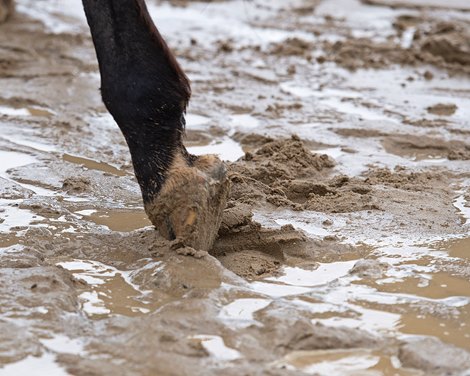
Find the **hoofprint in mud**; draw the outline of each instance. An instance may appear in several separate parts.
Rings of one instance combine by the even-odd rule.
[[[447,9],[430,1],[356,1],[350,0],[267,2],[148,2],[153,16],[192,80],[194,99],[189,109],[186,141],[195,153],[217,152],[230,163],[232,192],[212,254],[181,249],[158,236],[146,218],[124,140],[102,106],[94,54],[79,1],[73,0],[65,10],[60,1],[18,0],[14,18],[0,28],[0,281],[0,375],[19,375],[42,369],[44,374],[191,375],[203,374],[462,375],[470,369],[469,161],[470,155],[469,17],[465,1],[448,2]]]

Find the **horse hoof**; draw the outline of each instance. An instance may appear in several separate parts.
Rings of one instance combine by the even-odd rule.
[[[216,238],[228,197],[230,188],[230,183],[224,163],[214,155],[205,155],[198,158],[191,167],[183,159],[178,156],[169,171],[168,176],[159,194],[153,201],[145,206],[146,212],[150,219],[162,236],[169,240],[179,239],[181,243],[197,250],[208,251],[210,250]]]

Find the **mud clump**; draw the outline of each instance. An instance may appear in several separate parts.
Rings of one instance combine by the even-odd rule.
[[[331,178],[325,179],[321,182],[315,183],[303,180],[294,180],[290,182],[285,186],[288,198],[296,202],[299,202],[302,210],[310,210],[329,213],[344,213],[365,210],[371,210],[380,209],[374,197],[372,187],[366,182],[358,178],[353,178],[343,175],[338,175]]]
[[[421,50],[442,58],[445,62],[459,64],[464,66],[470,64],[470,32],[466,26],[445,22],[439,22],[428,35],[424,39],[421,44]]]
[[[332,61],[341,66],[353,71],[363,68],[372,68],[379,69],[395,63],[408,64],[413,64],[415,60],[414,54],[410,51],[401,48],[394,43],[390,42],[377,43],[365,38],[359,38],[357,39],[349,39],[345,41],[340,41],[333,43],[325,43],[324,49],[328,51],[327,56],[327,61]]]
[[[404,124],[406,124],[411,125],[416,127],[435,128],[446,127],[449,125],[449,121],[445,119],[441,118],[433,119],[423,118],[421,119],[416,120],[406,119],[404,120]],[[450,132],[461,132],[461,130],[457,130],[449,129]]]
[[[333,129],[333,131],[337,134],[341,136],[348,137],[368,138],[371,137],[381,137],[386,136],[389,134],[388,133],[374,129],[349,128],[342,128],[338,129]]]
[[[218,51],[222,53],[229,53],[233,52],[235,48],[234,45],[233,40],[225,40],[221,41],[218,41],[217,43]]]
[[[289,198],[292,181],[300,179],[306,179],[310,182],[320,179],[330,171],[335,165],[335,161],[326,155],[312,153],[296,135],[293,138],[266,142],[255,153],[247,153],[243,159],[230,166],[232,185],[232,193],[230,199],[236,201],[253,205],[268,202],[275,206],[289,206],[299,209],[298,205]],[[309,189],[300,188],[301,183],[292,183],[304,191]]]
[[[180,239],[177,239],[171,243],[170,246],[170,250],[175,251],[177,255],[187,256],[191,256],[197,259],[203,258],[208,255],[207,251],[199,250],[197,250],[191,247],[186,246],[184,240]]]
[[[469,67],[470,61],[470,29],[466,23],[460,22],[453,22],[439,21],[423,18],[418,25],[412,43],[412,49],[415,53],[416,60],[431,64],[457,72],[470,73]]]
[[[282,265],[308,263],[333,253],[347,251],[335,248],[336,241],[316,241],[308,238],[301,232],[288,225],[277,228],[265,228],[253,219],[253,208],[266,203],[276,207],[285,207],[296,210],[314,210],[326,212],[350,212],[360,210],[377,209],[370,185],[359,179],[341,175],[330,177],[335,162],[329,156],[312,153],[297,136],[286,139],[275,140],[245,136],[255,143],[262,143],[259,148],[238,161],[229,166],[232,188],[227,207],[224,211],[217,239],[211,252],[226,268],[247,279],[254,279],[276,274]]]
[[[388,264],[372,259],[364,259],[358,261],[349,272],[351,274],[356,275],[362,278],[373,278],[377,279],[381,277],[388,268],[389,266]]]
[[[470,369],[470,353],[464,350],[451,345],[445,344],[434,338],[424,338],[418,340],[412,341],[401,346],[399,352],[399,359],[405,367],[420,369],[431,375],[455,375]]]
[[[243,146],[244,150],[248,149],[252,151],[257,149],[266,144],[274,141],[274,139],[270,137],[263,135],[251,133],[247,134],[239,132],[236,132],[233,137],[234,140],[238,142]]]
[[[32,198],[23,201],[18,207],[21,209],[28,209],[42,217],[53,218],[57,218],[62,215],[64,215],[68,212],[65,210],[53,200],[49,199],[39,199],[33,196]]]
[[[296,37],[292,38],[288,38],[280,43],[273,44],[270,51],[273,54],[280,56],[306,55],[314,49],[312,43],[303,39]]]
[[[440,103],[435,105],[434,105],[427,108],[427,111],[432,114],[442,116],[449,116],[453,115],[456,111],[458,107],[454,104],[446,104]]]
[[[222,264],[222,265],[236,274],[246,279],[251,280],[259,278],[263,278],[277,274],[283,265],[282,261],[271,254],[254,250],[243,250],[235,253],[227,253],[217,257]]]
[[[20,186],[20,185],[0,177],[0,199],[8,199],[13,200],[18,199],[27,198],[32,196],[33,192]]]
[[[232,186],[230,201],[255,206],[266,203],[276,207],[286,207],[296,210],[309,210],[333,213],[343,213],[361,210],[369,210],[380,209],[372,193],[372,187],[359,178],[350,178],[344,175],[331,176],[335,162],[332,158],[324,154],[312,153],[296,135],[291,138],[272,141],[267,141],[253,153],[247,153],[243,159],[234,163],[230,167]]]
[[[335,162],[329,157],[325,155],[311,153],[297,136],[292,136],[291,139],[271,141],[266,143],[261,147],[252,155],[245,157],[246,164],[240,163],[234,166],[234,170],[238,171],[265,184],[271,184],[279,180],[283,180],[311,176],[334,166]]]
[[[271,304],[270,310],[259,315],[266,327],[275,334],[273,337],[275,350],[282,353],[294,351],[305,351],[335,349],[364,348],[372,348],[378,345],[382,341],[370,333],[353,328],[341,327],[334,328],[318,323],[313,323],[305,317],[299,317],[288,307],[278,304]],[[282,325],[280,317],[287,317],[288,319]]]
[[[379,340],[366,332],[350,328],[334,328],[325,326],[319,323],[317,323],[312,327],[299,323],[291,327],[291,335],[286,344],[286,347],[291,350],[304,351],[320,349],[355,348],[367,348],[376,346]]]
[[[470,150],[466,150],[460,149],[462,150],[453,150],[449,152],[448,157],[449,160],[470,160]]]
[[[38,339],[25,327],[6,321],[2,321],[0,324],[0,328],[2,335],[2,340],[0,344],[0,360],[2,363],[17,362],[21,360],[24,356],[32,355],[36,355],[40,353],[41,345]],[[14,348],[15,352],[10,351]]]
[[[85,177],[70,177],[68,178],[67,178],[63,181],[62,190],[70,194],[77,194],[82,193],[89,192],[91,188],[91,180]]]
[[[375,185],[385,185],[404,190],[421,191],[438,185],[443,182],[444,177],[441,173],[421,172],[415,172],[407,170],[404,166],[398,166],[393,170],[386,168],[375,169],[368,172],[365,180],[368,184]]]
[[[343,213],[364,210],[376,210],[380,207],[371,193],[372,189],[358,179],[350,179],[344,176],[344,184],[337,185],[338,178],[330,180],[324,190],[311,193],[307,201],[304,205],[304,209],[332,213]]]
[[[292,251],[299,252],[307,246],[307,238],[300,232],[289,225],[276,229],[263,228],[260,224],[253,220],[252,208],[248,205],[230,202],[223,214],[222,221],[218,236],[211,253],[218,258],[226,268],[245,278],[252,279],[275,274],[283,265],[287,254]]]

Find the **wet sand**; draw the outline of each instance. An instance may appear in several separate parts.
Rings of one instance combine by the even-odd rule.
[[[160,237],[146,217],[124,139],[101,103],[96,59],[79,0],[72,1],[66,10],[59,1],[19,0],[12,22],[0,25],[0,269],[0,375],[24,375],[40,369],[44,374],[65,375],[467,375],[470,369],[470,47],[470,16],[466,2],[455,0],[444,6],[436,1],[350,0],[267,2],[224,1],[218,2],[148,2],[152,14],[192,81],[193,98],[189,108],[186,143],[193,154],[216,153],[227,161],[232,188],[216,243],[209,253],[183,248]]]

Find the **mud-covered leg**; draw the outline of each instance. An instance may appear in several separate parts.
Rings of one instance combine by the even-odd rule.
[[[184,116],[191,92],[189,81],[152,21],[143,0],[82,0],[97,54],[101,78],[101,90],[104,103],[118,124],[127,142],[132,158],[135,174],[141,189],[146,212],[154,225],[168,239],[179,239],[185,245],[201,250],[209,251],[215,239],[228,194],[229,184],[223,163],[214,156],[196,157],[188,154],[183,145],[182,138],[184,131]]]
[[[14,1],[12,0],[0,0],[0,23],[6,21],[11,14],[13,13],[14,7]]]

